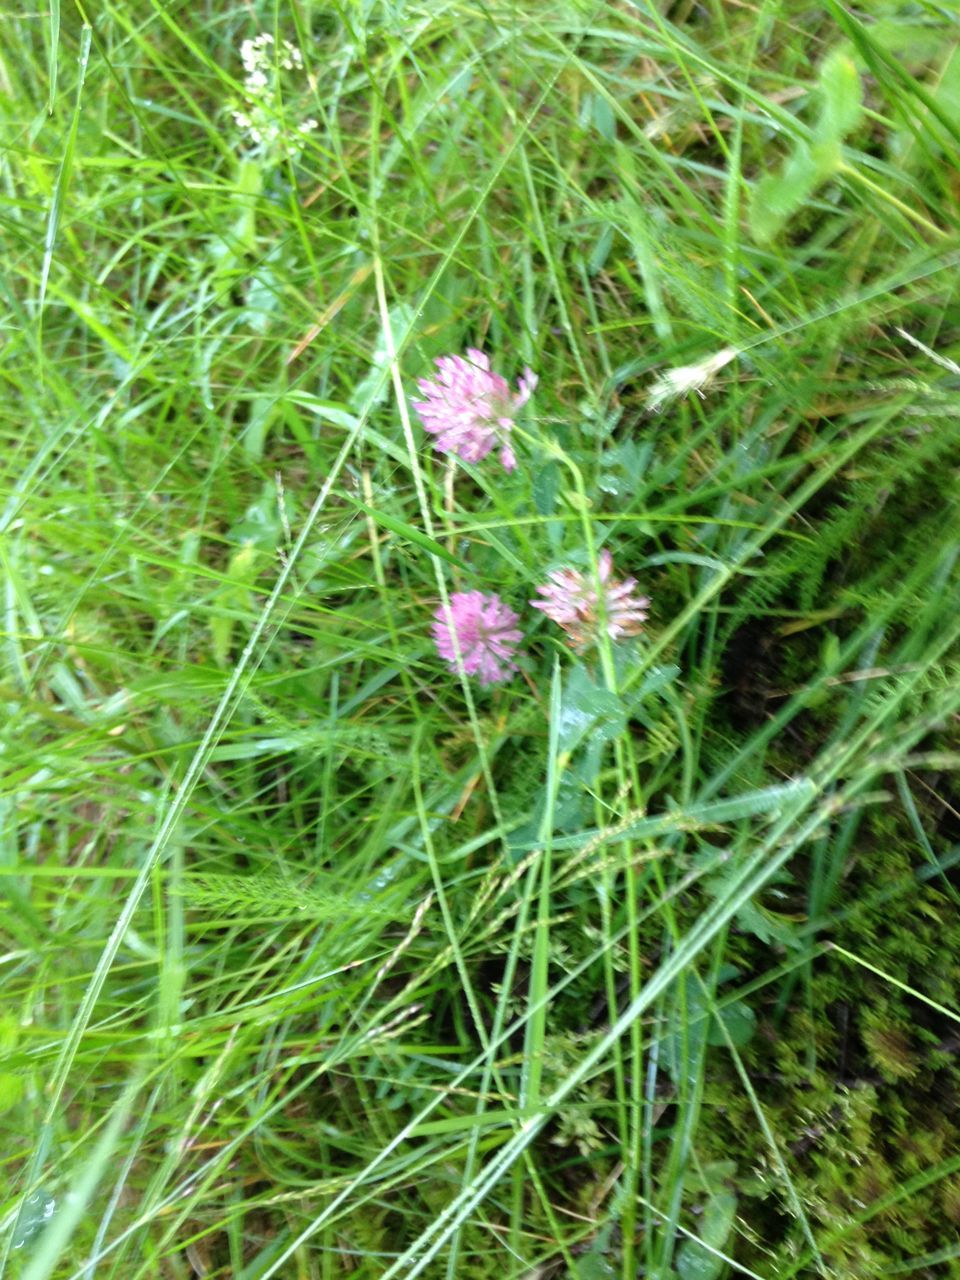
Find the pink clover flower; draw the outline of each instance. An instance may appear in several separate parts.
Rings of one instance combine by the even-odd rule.
[[[566,631],[574,648],[582,652],[598,637],[600,622],[600,596],[595,585],[593,575],[570,567],[550,572],[547,583],[538,587],[539,598],[529,602]],[[613,566],[611,553],[604,548],[598,558],[598,577],[602,594],[603,612],[607,634],[613,641],[639,633],[648,615],[649,598],[635,594],[636,580],[632,577],[619,581],[613,578]]]
[[[503,602],[498,595],[473,591],[453,593],[450,597],[450,614],[441,603],[434,615],[433,636],[439,654],[453,672],[458,672],[454,636],[466,674],[478,676],[481,686],[488,686],[506,681],[519,669],[513,659],[522,634],[517,625],[518,615]]]
[[[418,380],[418,387],[425,399],[412,402],[426,431],[435,436],[435,447],[442,453],[451,453],[467,463],[477,463],[500,445],[499,460],[509,473],[516,467],[516,457],[509,440],[516,413],[530,398],[538,382],[537,376],[527,367],[519,380],[515,394],[503,377],[491,371],[489,357],[477,349],[468,348],[465,356],[451,355],[436,358],[438,373],[433,380],[425,378]]]

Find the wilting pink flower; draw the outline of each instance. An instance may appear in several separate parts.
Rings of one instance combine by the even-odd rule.
[[[537,376],[527,367],[518,381],[516,393],[512,392],[506,380],[498,374],[491,372],[489,356],[471,347],[464,356],[442,356],[435,361],[439,371],[435,380],[421,378],[417,384],[425,400],[412,402],[427,432],[436,436],[436,448],[443,453],[453,453],[465,462],[478,462],[500,444],[500,462],[509,473],[516,465],[516,458],[508,440],[516,412],[530,397],[538,382]]]
[[[541,598],[530,602],[533,607],[540,610],[567,632],[574,647],[581,651],[597,638],[600,622],[600,600],[592,574],[566,567],[549,573],[549,582],[537,588]],[[603,610],[607,634],[614,640],[639,633],[647,616],[648,597],[635,595],[636,580],[632,578],[619,581],[612,578],[613,565],[610,551],[602,550],[598,558],[598,576],[602,592]]]
[[[465,672],[470,675],[478,675],[482,686],[505,682],[518,669],[513,657],[523,633],[517,628],[518,616],[496,595],[473,591],[464,593],[455,593],[450,596],[450,614],[452,629],[443,604],[434,613],[433,634],[439,655],[445,660],[454,672],[458,670],[454,646],[454,632]]]

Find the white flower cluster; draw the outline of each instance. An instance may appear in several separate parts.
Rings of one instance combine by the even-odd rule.
[[[245,39],[239,48],[244,70],[244,103],[232,112],[233,120],[246,136],[247,145],[266,154],[272,153],[278,158],[296,158],[301,152],[306,135],[319,128],[316,119],[308,118],[298,125],[292,136],[283,124],[283,113],[278,81],[280,71],[295,73],[303,71],[303,58],[300,49],[285,39],[277,48],[273,35],[265,32],[252,39]]]
[[[267,83],[265,68],[270,65],[273,59],[269,51],[274,44],[274,38],[271,34],[263,32],[254,39],[245,39],[241,45],[241,58],[248,77],[248,84],[253,83],[264,87]],[[284,70],[301,70],[303,66],[301,50],[284,39],[279,61],[280,65]]]

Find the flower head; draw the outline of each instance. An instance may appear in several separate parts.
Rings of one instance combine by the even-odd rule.
[[[285,126],[280,92],[282,72],[293,73],[294,81],[289,87],[295,88],[295,78],[305,70],[301,50],[284,38],[278,45],[271,33],[264,32],[255,37],[243,40],[240,47],[240,55],[244,70],[243,98],[232,111],[233,120],[242,134],[241,145],[275,160],[287,158],[296,160],[302,151],[308,135],[319,127],[314,118],[304,120],[291,132]]]
[[[669,369],[653,383],[648,393],[647,408],[658,411],[667,402],[695,391],[703,398],[703,388],[709,385],[718,372],[740,354],[737,348],[727,347],[706,358],[697,364]]]
[[[470,675],[478,675],[482,686],[486,686],[506,681],[518,669],[513,657],[523,633],[517,628],[518,615],[503,602],[498,595],[474,591],[451,594],[449,616],[443,604],[434,613],[433,634],[438,653],[455,673],[458,669],[455,646],[459,649],[464,671]]]
[[[465,462],[478,462],[500,444],[500,462],[509,473],[516,465],[516,458],[508,440],[516,412],[530,397],[537,384],[538,377],[527,367],[518,381],[516,394],[503,377],[491,371],[489,356],[471,347],[464,356],[444,356],[437,359],[438,374],[435,380],[419,379],[417,385],[425,400],[412,402],[426,431],[436,436],[436,448],[441,452],[454,454]]]
[[[549,582],[537,588],[541,598],[530,602],[533,607],[543,612],[566,631],[574,648],[582,652],[597,638],[600,621],[600,597],[592,575],[569,567],[549,573]],[[647,616],[648,597],[635,595],[636,580],[632,578],[619,581],[612,578],[613,566],[610,551],[602,550],[598,558],[598,577],[602,594],[603,612],[607,634],[614,640],[639,633]]]

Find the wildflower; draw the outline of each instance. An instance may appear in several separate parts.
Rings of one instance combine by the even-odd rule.
[[[658,410],[668,401],[695,391],[703,398],[703,388],[708,385],[721,369],[741,353],[737,348],[727,347],[695,365],[682,366],[667,370],[649,389],[647,404],[648,409]]]
[[[436,380],[420,379],[417,386],[426,399],[413,403],[426,431],[436,436],[436,448],[443,453],[452,453],[465,462],[479,462],[500,443],[499,458],[506,471],[511,472],[516,466],[516,458],[508,439],[517,410],[529,399],[538,382],[537,376],[527,367],[518,381],[518,391],[513,393],[505,379],[491,370],[489,357],[477,349],[468,348],[465,356],[443,356],[435,361],[439,371]]]
[[[305,138],[319,126],[313,118],[305,120],[291,131],[284,127],[285,115],[280,93],[281,72],[298,74],[304,71],[302,52],[285,38],[278,44],[270,33],[264,32],[255,37],[243,40],[240,47],[240,56],[244,71],[244,97],[232,112],[233,121],[244,136],[245,145],[261,152],[273,160],[298,158],[305,144]],[[293,87],[294,101],[297,92]]]
[[[582,652],[597,637],[600,620],[600,598],[592,575],[569,567],[549,573],[549,582],[537,588],[541,598],[529,602],[566,631],[574,648]],[[601,550],[598,560],[598,577],[602,594],[603,615],[607,634],[614,640],[637,634],[646,618],[649,599],[635,594],[636,580],[631,577],[620,582],[612,577],[613,565],[609,550]]]
[[[434,614],[433,634],[438,652],[454,672],[458,670],[454,642],[458,647],[464,671],[470,675],[479,675],[481,685],[486,686],[506,681],[518,669],[513,657],[523,633],[517,628],[518,616],[497,595],[474,591],[451,594],[448,613],[442,604]]]

